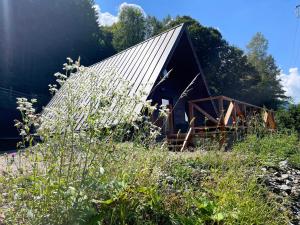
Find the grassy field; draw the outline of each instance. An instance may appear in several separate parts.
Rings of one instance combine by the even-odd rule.
[[[16,155],[2,155],[0,161],[0,224],[45,225],[79,225],[83,224],[94,225],[109,225],[118,224],[122,225],[157,224],[171,225],[184,224],[189,225],[206,224],[257,224],[288,224],[291,220],[291,212],[264,183],[264,173],[267,167],[276,168],[280,162],[284,160],[296,169],[300,167],[300,155],[298,135],[291,133],[270,133],[262,126],[250,126],[244,140],[235,143],[230,151],[225,152],[212,142],[205,142],[191,152],[176,153],[168,151],[166,144],[156,141],[161,129],[153,123],[151,113],[157,110],[157,106],[143,100],[143,93],[137,93],[133,96],[127,96],[128,86],[112,90],[108,88],[113,74],[106,74],[99,83],[99,87],[89,86],[66,81],[68,74],[75,72],[81,73],[84,69],[79,64],[69,59],[64,66],[67,75],[56,74],[58,82],[64,85],[66,95],[60,107],[47,108],[41,116],[34,112],[35,99],[18,98],[17,104],[22,116],[22,121],[15,121],[15,125],[23,139],[19,146],[20,150]],[[90,95],[90,104],[81,108],[82,95],[88,91]],[[78,115],[85,115],[84,129],[77,130]],[[169,111],[163,106],[159,111],[159,118],[165,119]],[[117,98],[122,103],[118,111],[111,109],[117,103],[111,100]],[[111,125],[103,125],[110,117],[120,122]],[[144,113],[132,111],[133,105],[140,105]],[[93,84],[97,76],[89,74],[89,83]],[[57,92],[57,86],[50,85],[50,92]]]
[[[10,168],[18,168],[18,157],[25,158],[30,161],[42,163],[42,156],[21,154],[15,156],[13,162],[9,156],[4,160],[8,162],[7,171],[2,173],[0,185],[2,192],[0,199],[1,205],[1,214],[5,216],[5,224],[133,224],[288,224],[289,218],[289,211],[284,211],[273,195],[258,179],[262,173],[262,166],[276,166],[280,160],[289,159],[291,164],[299,166],[298,154],[299,154],[297,135],[271,134],[261,138],[250,136],[242,142],[235,144],[232,151],[226,152],[215,150],[177,153],[171,152],[157,146],[150,149],[134,143],[110,143],[105,146],[95,146],[97,163],[91,166],[78,178],[77,173],[82,168],[75,169],[66,177],[68,165],[63,167],[60,176],[58,171],[54,174],[50,170],[56,170],[47,164],[47,169],[31,170],[10,173]],[[78,159],[82,156],[76,155],[73,159]]]

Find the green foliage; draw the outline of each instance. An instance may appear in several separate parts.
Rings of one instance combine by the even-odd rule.
[[[114,47],[117,51],[120,51],[130,47],[144,40],[146,35],[146,20],[145,16],[141,10],[142,9],[140,9],[136,7],[126,6],[127,7],[123,7],[119,15],[119,22],[115,23],[112,28],[113,34],[113,38],[112,42]]]
[[[264,105],[270,108],[279,108],[281,101],[286,99],[285,93],[279,80],[278,75],[280,74],[280,70],[277,66],[275,60],[272,56],[267,54],[268,46],[268,40],[264,37],[262,33],[256,33],[247,46],[248,53],[247,54],[249,61],[255,68],[258,72],[260,77],[260,81],[258,85],[257,96],[260,102],[259,105]]]
[[[236,151],[247,152],[251,154],[257,159],[254,161],[262,165],[277,166],[279,161],[285,160],[292,156],[293,156],[296,161],[297,157],[292,155],[299,155],[299,140],[297,134],[274,133],[260,138],[257,137],[257,135],[251,135],[247,137],[244,141],[236,145],[234,149]]]
[[[196,20],[188,16],[178,16],[165,27],[168,28],[183,23],[187,25],[191,39],[195,48],[197,56],[203,68],[206,79],[207,79],[209,87],[213,95],[224,95],[246,101],[251,103],[256,104],[256,98],[253,97],[257,90],[257,85],[259,81],[259,74],[249,62],[243,51],[236,47],[229,45],[227,41],[223,38],[221,34],[217,29],[210,27],[206,27],[202,25]]]
[[[289,157],[289,164],[293,167],[299,169],[300,169],[300,151],[298,148],[298,151],[293,154]]]
[[[146,38],[149,38],[162,32],[164,26],[164,22],[157,19],[156,17],[152,16],[147,16],[146,21],[147,26],[146,27],[147,31],[146,36]]]
[[[277,111],[276,114],[276,121],[278,125],[278,128],[282,130],[287,129],[293,130],[298,132],[299,134],[300,132],[300,104],[296,105],[292,105],[292,104],[286,109],[282,109]]]
[[[150,116],[143,116],[131,110],[135,105],[140,105],[149,112],[157,108],[152,106],[147,102],[143,101],[143,93],[137,93],[131,96],[127,95],[128,87],[125,83],[114,90],[110,90],[106,82],[110,82],[113,76],[108,72],[104,72],[101,77],[97,76],[90,70],[84,83],[77,83],[73,76],[85,76],[85,68],[68,57],[68,62],[64,64],[65,74],[55,73],[58,83],[63,86],[65,93],[63,100],[59,106],[54,105],[45,109],[43,115],[37,115],[33,106],[36,100],[29,101],[25,98],[18,98],[18,108],[22,115],[23,121],[16,120],[16,125],[24,142],[19,143],[20,149],[15,158],[5,157],[2,180],[1,189],[5,196],[1,201],[0,205],[5,214],[6,224],[83,224],[97,212],[94,204],[94,199],[99,197],[106,198],[116,193],[131,181],[128,176],[134,180],[136,171],[140,174],[145,173],[159,160],[154,157],[149,159],[143,158],[142,162],[147,164],[147,171],[139,167],[128,167],[128,171],[122,166],[134,159],[134,149],[140,146],[144,150],[152,148],[152,144],[159,133],[159,128],[150,123]],[[129,152],[125,151],[126,145],[118,146],[118,140],[124,140],[130,129],[132,133],[131,137],[135,144],[128,148]],[[78,114],[85,117],[85,127],[79,131],[77,130]],[[88,95],[90,99],[89,104],[83,107],[79,104],[83,95]],[[108,120],[116,112],[120,113],[113,119],[118,119],[119,123],[113,126]],[[50,91],[56,93],[57,85],[49,85]],[[115,99],[122,103],[119,107],[112,109],[115,105]],[[109,177],[105,176],[106,171],[110,171]],[[162,117],[165,111],[160,108]],[[107,126],[103,127],[103,121],[106,121]],[[36,137],[43,141],[37,143]],[[140,127],[136,126],[135,122],[139,122]]]
[[[102,54],[103,54],[108,57],[116,53],[116,50],[114,48],[112,43],[113,39],[113,32],[112,27],[105,26],[101,26],[103,27],[100,27],[100,43]]]
[[[120,21],[112,26],[113,34],[113,46],[119,51],[129,47],[137,43],[162,31],[183,23],[187,25],[196,53],[202,66],[212,94],[217,95],[224,95],[242,100],[258,105],[270,107],[275,109],[279,107],[282,102],[286,97],[278,79],[279,70],[273,57],[267,54],[268,42],[259,32],[247,46],[248,50],[247,56],[241,49],[231,45],[225,40],[217,29],[203,26],[196,20],[188,16],[178,16],[172,20],[167,16],[162,22],[151,16],[145,18],[141,11],[134,7],[127,7],[121,12]]]
[[[8,69],[0,72],[6,74],[0,81],[3,86],[27,93],[40,94],[40,93],[47,94],[47,85],[54,81],[51,75],[63,64],[67,56],[74,58],[80,56],[83,64],[90,65],[107,56],[102,55],[102,50],[99,45],[100,37],[97,20],[96,13],[93,7],[94,2],[91,0],[65,0],[67,1],[54,0],[50,2],[46,1],[37,1],[25,0],[21,1],[13,0],[8,3],[8,15],[12,16],[10,27],[10,40],[1,40],[12,54],[6,60],[0,69]],[[34,42],[34,48],[28,44]],[[26,25],[23,24],[26,20]],[[22,81],[20,84],[20,77]]]
[[[109,56],[110,52],[98,44],[102,42],[101,32],[98,26],[93,0],[55,0],[49,1],[15,0],[11,0],[5,4],[0,3],[0,11],[6,13],[8,20],[1,20],[1,31],[0,40],[0,79],[1,87],[12,91],[10,92],[1,90],[0,101],[0,109],[5,109],[0,120],[0,137],[16,137],[15,131],[12,120],[19,114],[16,110],[15,98],[22,96],[29,98],[39,98],[38,106],[38,110],[49,101],[47,85],[55,81],[52,76],[57,70],[64,63],[67,56],[74,58],[81,57],[81,61],[86,65],[91,65]],[[6,21],[7,24],[2,23]]]
[[[22,224],[88,224],[92,225],[101,224],[243,224],[287,224],[286,214],[278,211],[279,207],[275,201],[258,182],[259,167],[255,166],[253,155],[239,152],[225,152],[213,151],[205,153],[197,152],[189,154],[183,153],[176,154],[157,149],[148,150],[130,143],[116,144],[112,143],[102,147],[103,143],[99,143],[97,150],[99,154],[96,161],[101,161],[88,169],[88,179],[84,179],[84,187],[78,204],[74,205],[79,191],[75,188],[66,186],[61,192],[57,192],[64,185],[55,183],[51,184],[46,181],[51,177],[48,172],[44,178],[41,176],[28,178],[18,174],[19,178],[2,176],[0,177],[6,181],[0,183],[4,194],[9,193],[11,201],[16,202],[15,196],[16,192],[23,210],[6,214],[7,224],[12,224],[16,222],[11,218],[19,218],[22,214]],[[36,197],[41,188],[48,191],[43,193],[43,201]],[[103,170],[98,177],[97,169],[100,163]],[[52,208],[51,212],[46,210]],[[7,199],[6,194],[3,199]],[[27,210],[32,208],[37,210]],[[45,219],[44,215],[48,215]]]

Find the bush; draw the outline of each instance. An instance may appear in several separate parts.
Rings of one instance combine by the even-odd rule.
[[[300,133],[300,104],[296,105],[291,105],[286,109],[279,110],[276,114],[276,119],[279,129],[283,130],[288,129],[293,130],[299,133]]]
[[[93,204],[93,200],[99,193],[103,194],[108,189],[113,178],[120,178],[116,171],[124,176],[134,176],[133,172],[119,169],[128,162],[124,161],[128,156],[128,151],[115,150],[119,148],[118,141],[130,138],[136,144],[130,147],[130,156],[135,155],[134,150],[140,146],[143,150],[152,149],[160,129],[150,122],[151,112],[157,108],[145,100],[144,93],[138,93],[128,96],[129,84],[122,81],[114,80],[115,84],[119,84],[117,88],[110,89],[109,83],[114,79],[114,71],[96,75],[93,71],[80,66],[79,61],[68,59],[68,63],[64,64],[65,74],[56,73],[57,81],[62,86],[60,92],[61,100],[58,105],[53,104],[44,110],[43,115],[37,115],[33,107],[36,100],[27,101],[24,97],[18,99],[18,108],[22,115],[23,121],[16,121],[16,125],[24,141],[19,143],[20,151],[12,160],[7,156],[1,187],[4,196],[1,203],[5,216],[7,224],[84,224],[91,215],[95,214],[96,210]],[[132,109],[137,106],[143,108],[148,114],[141,114]],[[76,82],[76,76],[85,76],[83,84]],[[78,131],[78,117],[85,121]],[[57,85],[50,85],[50,91],[56,93]],[[86,102],[89,97],[89,105],[82,104],[83,95]],[[118,165],[109,170],[111,162]],[[122,183],[125,177],[121,177],[117,182]],[[160,109],[162,117],[165,113],[164,109]],[[106,176],[107,170],[112,178]],[[117,102],[123,103],[116,108]],[[128,167],[129,170],[140,167]],[[121,160],[123,164],[118,164]]]
[[[288,134],[286,133],[272,133],[261,138],[258,138],[257,135],[251,135],[247,136],[245,140],[239,143],[234,147],[234,151],[242,152],[247,153],[253,154],[253,163],[257,162],[261,165],[277,166],[278,162],[286,159],[290,157],[290,156],[299,152],[299,142],[297,134],[293,133]]]
[[[293,167],[299,169],[300,169],[300,151],[296,152],[298,153],[292,154],[289,158],[289,164]]]

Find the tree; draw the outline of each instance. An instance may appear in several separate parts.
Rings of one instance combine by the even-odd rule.
[[[111,56],[116,53],[116,49],[114,47],[112,43],[113,37],[113,31],[111,26],[101,26],[100,29],[100,44],[102,52],[102,55],[106,58],[110,56]]]
[[[0,79],[1,86],[3,86],[27,93],[48,93],[47,86],[52,80],[53,74],[65,61],[66,57],[78,58],[79,55],[83,64],[88,65],[92,64],[103,58],[99,43],[100,35],[95,11],[92,7],[94,3],[90,0],[52,0],[54,1],[11,0],[8,4],[12,10],[7,13],[10,17],[9,35],[10,39],[5,41],[5,48],[10,47],[10,53],[12,56],[8,64],[9,69]],[[2,34],[0,34],[1,43],[3,39]]]
[[[300,104],[296,105],[292,105],[291,103],[288,108],[279,110],[276,114],[276,121],[279,128],[280,129],[289,129],[297,131],[299,134],[300,132]]]
[[[132,6],[124,6],[121,10],[119,17],[119,21],[112,26],[113,38],[112,42],[114,47],[117,51],[120,51],[130,47],[144,40],[146,36],[146,19],[143,11],[140,9],[136,7]]]
[[[213,95],[224,95],[246,101],[254,104],[257,103],[253,97],[256,92],[256,86],[259,81],[259,78],[256,70],[248,61],[243,51],[234,46],[230,46],[223,38],[221,34],[217,29],[203,26],[196,20],[188,16],[178,16],[173,20],[169,20],[164,29],[169,29],[169,28],[182,23],[186,24],[197,55],[203,69],[210,90]]]
[[[217,89],[216,94],[219,95],[223,95],[227,96],[248,102],[254,104],[259,104],[256,100],[255,95],[257,91],[257,85],[260,81],[259,76],[257,72],[253,66],[249,63],[247,57],[242,50],[236,47],[231,46],[226,43],[223,47],[219,49],[219,59],[216,64],[210,66],[215,66],[215,76],[210,76],[210,83]]]
[[[57,0],[46,1],[42,0],[9,0],[4,4],[0,4],[0,85],[0,137],[7,136],[12,136],[10,131],[14,131],[13,120],[17,114],[15,101],[17,97],[23,96],[29,98],[33,97],[38,98],[40,105],[45,105],[49,99],[47,84],[54,82],[53,75],[62,65],[66,60],[66,57],[76,58],[81,57],[81,62],[85,65],[90,65],[104,58],[100,44],[101,38],[101,34],[98,26],[96,13],[93,8],[94,2],[91,0]]]
[[[276,64],[274,58],[270,55],[268,55],[268,40],[264,37],[262,33],[256,33],[251,40],[247,46],[247,53],[249,62],[253,65],[258,72],[260,77],[260,81],[258,85],[258,96],[260,101],[260,105],[264,105],[267,107],[277,109],[284,100],[287,99],[282,88],[282,86],[278,77],[280,73],[280,71]]]
[[[146,19],[146,38],[149,38],[160,33],[163,29],[163,25],[164,26],[163,22],[157,19],[156,17],[152,16],[148,16]]]

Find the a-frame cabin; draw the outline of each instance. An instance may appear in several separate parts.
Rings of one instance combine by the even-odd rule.
[[[107,59],[89,67],[101,76],[101,72],[115,67],[116,72],[116,76],[120,76],[124,80],[128,81],[131,87],[130,94],[138,92],[142,88],[147,94],[147,99],[151,99],[155,105],[167,104],[171,111],[167,121],[157,125],[162,126],[164,134],[168,137],[170,146],[182,149],[186,147],[194,137],[198,137],[201,132],[210,130],[214,131],[219,130],[223,131],[238,123],[236,121],[243,121],[238,125],[245,128],[247,116],[262,109],[255,106],[222,96],[216,97],[211,96],[202,70],[185,25],[181,24],[147,40],[121,52]],[[59,106],[64,91],[62,87],[51,100],[47,107],[52,107]],[[269,125],[275,126],[274,120],[271,112],[267,112],[266,117]],[[84,117],[79,117],[77,127],[79,130],[84,123]],[[142,109],[137,106],[133,109],[139,113]],[[78,82],[84,82],[84,78],[77,77]],[[84,104],[88,104],[87,100]],[[188,89],[184,96],[183,94]]]

